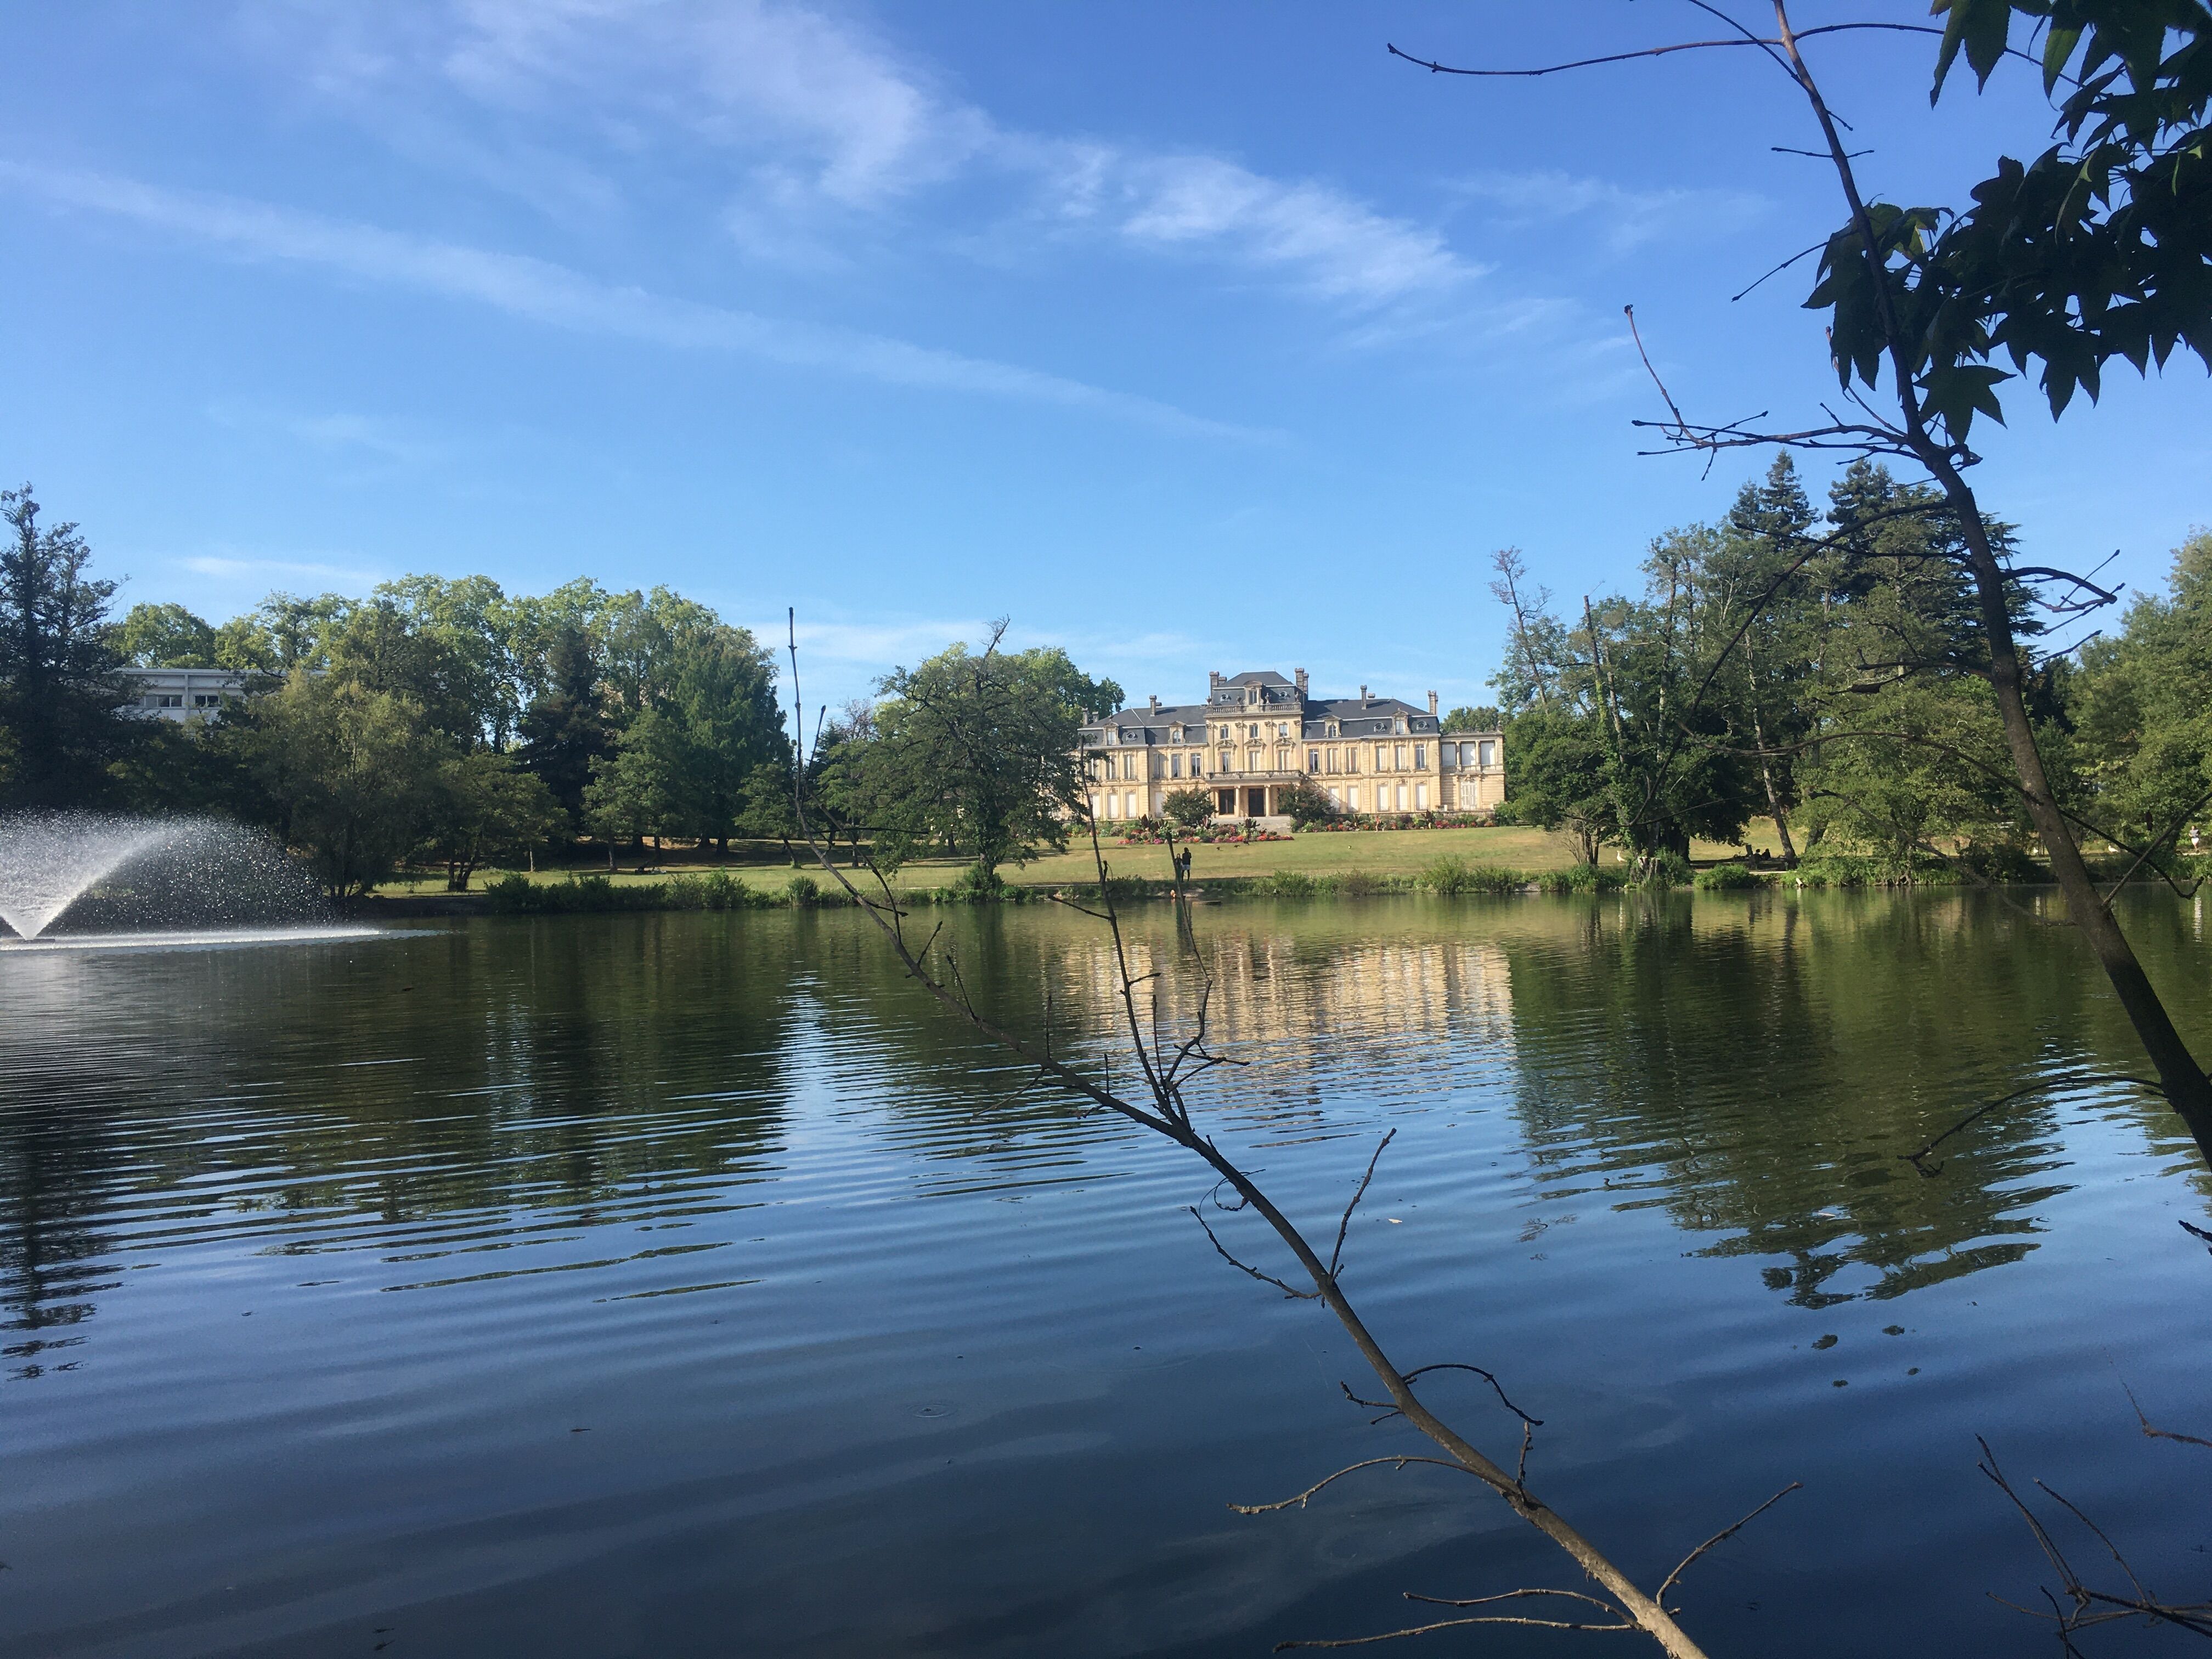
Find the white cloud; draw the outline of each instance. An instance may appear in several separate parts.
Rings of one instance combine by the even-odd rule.
[[[1580,220],[1594,222],[1611,251],[1619,255],[1668,236],[1707,234],[1717,226],[1737,225],[1764,210],[1765,201],[1755,193],[1713,189],[1666,188],[1638,190],[1607,180],[1550,171],[1480,174],[1455,181],[1455,187],[1464,195],[1488,205],[1494,221],[1509,224]]]
[[[358,589],[382,580],[377,572],[320,562],[211,555],[185,556],[177,562],[185,568],[197,574],[224,580],[240,580],[250,578],[259,580],[303,576],[342,582]]]
[[[0,177],[63,204],[100,211],[247,255],[337,270],[359,278],[478,303],[549,325],[685,349],[729,351],[791,366],[828,368],[898,386],[967,392],[1091,410],[1184,434],[1250,439],[1264,434],[1196,416],[1162,403],[1031,369],[835,326],[774,318],[601,283],[560,264],[290,210],[234,197],[169,191],[129,179],[0,162]]]
[[[1285,270],[1313,292],[1331,298],[1372,305],[1449,291],[1483,271],[1453,253],[1440,233],[1378,214],[1334,189],[1313,183],[1284,184],[1221,159],[1201,156],[1146,158],[1094,154],[1085,158],[1086,194],[1118,193],[1121,205],[1116,228],[1135,244],[1225,250],[1250,264]]]
[[[1006,217],[1061,241],[1090,232],[1113,246],[1263,271],[1314,297],[1366,308],[1444,296],[1481,273],[1434,228],[1384,213],[1327,182],[1273,179],[1227,158],[1006,129],[857,21],[802,5],[727,0],[455,0],[441,13],[392,12],[374,40],[359,15],[327,23],[319,11],[299,14],[323,33],[292,48],[315,62],[314,83],[418,160],[448,151],[450,172],[501,186],[541,205],[585,200],[603,172],[641,156],[690,161],[708,173],[721,202],[714,216],[736,247],[763,262],[817,270],[837,267],[839,241],[901,224],[933,187],[981,182],[986,205],[963,200],[961,210]],[[458,125],[424,114],[419,105],[443,95],[536,127],[530,140],[437,139]],[[577,143],[599,147],[601,162],[550,159]]]
[[[210,419],[227,428],[274,431],[323,453],[334,455],[363,455],[398,466],[416,467],[451,459],[454,450],[449,443],[432,440],[386,420],[351,413],[299,414],[224,398],[209,405]]]

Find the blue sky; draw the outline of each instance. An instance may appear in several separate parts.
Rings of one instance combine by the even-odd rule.
[[[1832,387],[1801,265],[1733,305],[1728,296],[1840,217],[1819,165],[1770,149],[1817,142],[1788,82],[1751,52],[1698,52],[1527,82],[1434,77],[1387,57],[1385,42],[1455,62],[1526,64],[1714,33],[1691,6],[1669,3],[944,3],[897,7],[613,0],[160,6],[76,0],[6,14],[12,88],[0,107],[0,230],[8,273],[0,474],[33,479],[52,514],[79,520],[127,600],[179,599],[219,620],[272,588],[356,591],[404,571],[484,572],[525,592],[587,574],[612,586],[668,583],[765,632],[798,606],[809,703],[862,693],[876,674],[1011,615],[1017,642],[1056,641],[1138,696],[1200,694],[1207,669],[1306,665],[1325,692],[1357,685],[1482,702],[1502,629],[1485,587],[1491,550],[1514,544],[1562,599],[1624,583],[1658,531],[1717,514],[1765,458],[1643,459],[1630,420],[1657,410],[1620,319],[1632,301],[1656,361],[1692,416],[1804,417]],[[1979,429],[1983,495],[2040,561],[2094,562],[2151,583],[2189,526],[2212,519],[2206,375],[2192,359],[2146,384],[2123,374],[2055,429],[2029,390],[2009,398],[2010,430]],[[1898,34],[1823,42],[1816,59],[1883,195],[1953,203],[1999,150],[2033,155],[2050,125],[2029,72],[1927,106],[1928,42]],[[1806,3],[1800,27],[1846,15]]]

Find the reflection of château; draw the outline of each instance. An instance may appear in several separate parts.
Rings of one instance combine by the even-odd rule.
[[[1094,817],[1108,820],[1158,815],[1166,794],[1196,784],[1212,792],[1218,817],[1262,818],[1280,814],[1283,791],[1300,778],[1310,778],[1341,811],[1355,815],[1492,809],[1504,799],[1503,738],[1498,732],[1441,730],[1436,692],[1429,692],[1426,712],[1396,698],[1372,697],[1364,685],[1357,698],[1311,698],[1305,670],[1300,668],[1292,680],[1270,671],[1209,676],[1209,696],[1204,704],[1128,708],[1085,726],[1081,738]]]

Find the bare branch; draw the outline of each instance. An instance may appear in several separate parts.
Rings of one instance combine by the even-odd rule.
[[[1273,1503],[1250,1505],[1231,1503],[1228,1506],[1234,1512],[1247,1516],[1257,1516],[1295,1507],[1304,1509],[1313,1496],[1340,1479],[1359,1470],[1387,1465],[1398,1471],[1410,1464],[1422,1464],[1449,1468],[1457,1473],[1467,1473],[1461,1466],[1448,1460],[1425,1456],[1405,1455],[1380,1457],[1356,1462],[1338,1470],[1292,1497]]]
[[[1380,1158],[1396,1133],[1395,1127],[1386,1133],[1376,1148],[1364,1176],[1343,1211],[1328,1266],[1328,1272],[1332,1279],[1337,1276],[1351,1217],[1371,1183]]]
[[[1802,1488],[1802,1481],[1793,1480],[1769,1498],[1729,1527],[1701,1543],[1680,1562],[1662,1583],[1656,1594],[1662,1601],[1668,1589],[1677,1583],[1686,1570],[1702,1555],[1731,1536],[1790,1492]]]
[[[1185,1206],[1200,1223],[1217,1252],[1230,1264],[1254,1278],[1279,1289],[1289,1297],[1298,1299],[1315,1299],[1321,1294],[1316,1291],[1302,1291],[1293,1287],[1283,1280],[1247,1264],[1227,1251],[1196,1206]]]
[[[1941,1175],[1942,1164],[1930,1170],[1922,1162],[1938,1146],[1984,1115],[2021,1099],[2068,1087],[2124,1084],[2159,1094],[2164,1092],[2155,1082],[2123,1074],[2071,1073],[2039,1081],[1989,1103],[1970,1113],[1915,1152],[1899,1155],[1903,1161],[1910,1162],[1924,1176]]]

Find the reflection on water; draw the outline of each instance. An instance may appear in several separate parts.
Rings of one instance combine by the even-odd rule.
[[[1401,1588],[1467,1595],[1550,1569],[1487,1510],[1410,1475],[1277,1522],[1224,1527],[1223,1507],[1391,1446],[1334,1400],[1336,1338],[1223,1270],[1179,1211],[1206,1183],[1118,1119],[1074,1106],[932,1009],[849,915],[748,913],[493,922],[286,948],[0,955],[0,1277],[14,1478],[0,1492],[7,1574],[0,1655],[356,1652],[398,1630],[413,1653],[963,1652],[1262,1651],[1276,1638],[1376,1628]],[[1717,1565],[1701,1626],[1723,1648],[1790,1636],[1802,1652],[1939,1652],[2013,1637],[1982,1597],[2026,1565],[1972,1480],[1972,1434],[2012,1435],[2073,1498],[2105,1496],[2154,1541],[2189,1471],[2128,1445],[2121,1370],[2158,1416],[2212,1420],[2203,1272],[2166,1236],[2205,1207],[2179,1126],[2136,1097],[2097,1089],[2028,1100],[1960,1135],[1933,1180],[1901,1159],[1976,1103],[2042,1076],[2128,1067],[2128,1033],[2070,937],[1968,896],[1378,902],[1202,911],[1200,975],[1158,907],[1129,921],[1141,1021],[1174,1036],[1206,1031],[1240,1065],[1205,1079],[1200,1108],[1293,1212],[1321,1225],[1384,1126],[1400,1132],[1354,1236],[1354,1283],[1407,1360],[1488,1356],[1543,1403],[1547,1492],[1633,1561],[1668,1559],[1788,1478],[1808,1482],[1802,1506]],[[1080,915],[1024,910],[952,914],[944,937],[977,1001],[1126,1080],[1131,1063],[1109,940]],[[2185,1024],[2208,1030],[2201,913],[2161,901],[2129,921]],[[1854,1590],[1872,1571],[1928,1611],[1906,1631]]]

